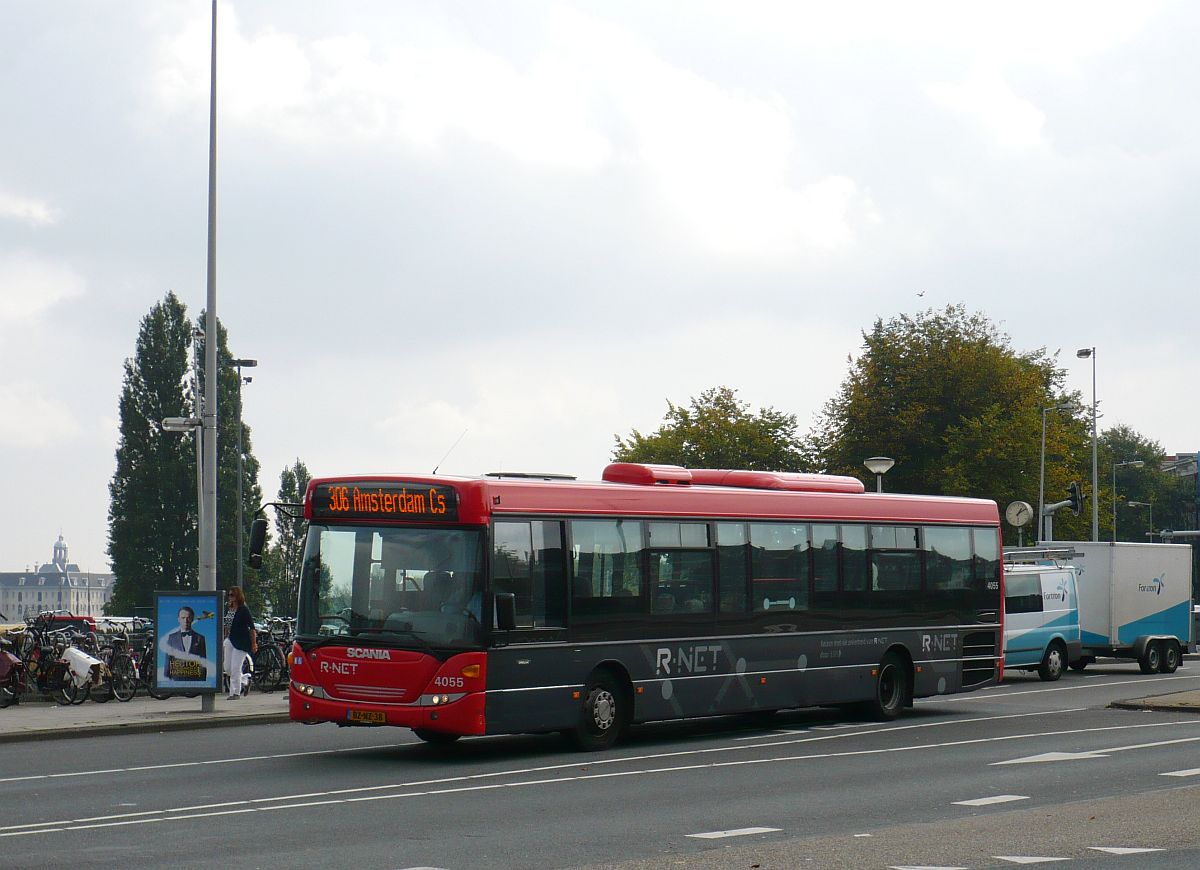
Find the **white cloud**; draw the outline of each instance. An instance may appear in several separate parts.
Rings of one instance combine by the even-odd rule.
[[[59,217],[59,211],[41,201],[17,196],[0,190],[0,219],[12,219],[33,226],[47,226],[55,224]]]
[[[958,85],[935,85],[928,90],[932,98],[943,105],[973,120],[988,132],[1001,146],[1014,149],[1033,148],[1043,144],[1043,130],[1046,118],[1045,113],[1031,102],[1015,94],[997,69],[976,69]]]
[[[84,293],[86,284],[83,278],[68,267],[42,260],[32,255],[22,253],[0,254],[0,328],[35,319],[46,310],[62,301],[80,296]]]
[[[45,397],[37,386],[29,382],[0,384],[0,448],[41,448],[55,446],[73,438],[79,430],[79,425],[67,407],[61,402]]]

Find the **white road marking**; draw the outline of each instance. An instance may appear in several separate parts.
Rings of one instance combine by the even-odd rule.
[[[1161,776],[1180,777],[1187,777],[1200,775],[1200,768],[1191,768],[1193,769],[1188,769],[1158,774]]]
[[[1110,757],[1097,752],[1048,752],[1038,755],[992,763],[988,766],[994,766],[1062,761],[1085,759],[1096,759]]]
[[[1183,738],[1172,740],[1101,749],[1074,753],[1066,752],[1051,752],[1029,757],[993,763],[988,766],[996,766],[1014,764],[1101,758],[1107,758],[1112,753],[1147,748],[1200,741],[1200,737],[1194,738]]]
[[[1027,796],[1013,795],[998,795],[994,796],[952,802],[956,805],[970,806],[977,807],[1031,799]]]
[[[1052,692],[1073,691],[1083,689],[1098,688],[1134,684],[1146,685],[1150,682],[1143,677],[1142,679],[1108,682],[1093,686],[1077,685],[1004,692],[999,692],[992,695],[986,695],[965,693],[928,698],[916,699],[914,703],[920,704],[959,702],[967,702],[984,699],[993,699],[998,696],[1005,697]],[[1155,678],[1154,683],[1170,680],[1200,680],[1200,674],[1188,676],[1159,676]]]
[[[997,855],[991,857],[1017,864],[1036,864],[1071,860],[1068,858],[1054,857],[1016,856],[1001,856]]]
[[[692,834],[686,835],[691,838],[708,839],[719,839],[723,838],[744,836],[767,833],[778,832],[782,829],[777,828],[763,827],[751,827],[747,828]]]
[[[1125,855],[1155,852],[1164,850],[1160,848],[1143,848],[1121,847],[1089,847],[1089,849],[1116,855]]]
[[[199,761],[170,763],[95,770],[77,771],[50,774],[30,775],[0,778],[1,783],[56,779],[133,772],[137,772],[256,761],[338,754],[396,748],[413,745],[412,743],[395,743],[372,746],[272,754],[231,758],[221,758]]]
[[[1123,731],[1163,727],[1179,728],[1200,723],[1200,719],[1182,722],[1156,722],[1050,732],[1038,732],[874,749],[778,756],[730,761],[702,761],[692,764],[574,775],[504,783],[473,784],[481,780],[580,768],[579,762],[433,779],[232,801],[214,804],[145,811],[119,816],[108,816],[110,826],[210,817],[229,814],[225,807],[242,806],[241,812],[261,812],[357,802],[488,791],[498,789],[588,781],[634,776],[649,776],[728,767],[866,756],[1028,739],[1044,740],[1058,736],[1109,731]],[[762,748],[761,744],[754,746],[727,746],[635,757],[589,760],[588,768],[640,761],[667,760]],[[102,817],[88,819],[60,820],[0,827],[0,837],[61,831],[84,822],[97,821]],[[878,732],[857,732],[804,738],[767,745],[792,746]],[[951,723],[922,723],[917,725],[888,728],[889,732]],[[1057,715],[1062,711],[1050,711],[1045,713],[1023,714],[994,718],[1023,718],[1028,716]],[[432,786],[447,787],[416,791],[397,791]],[[157,818],[132,818],[149,815]]]
[[[889,870],[968,870],[968,867],[954,866],[941,866],[919,865],[891,865]]]

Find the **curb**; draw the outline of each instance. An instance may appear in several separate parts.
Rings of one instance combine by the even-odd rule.
[[[1114,701],[1107,705],[1111,708],[1141,711],[1194,713],[1200,713],[1200,707],[1193,705],[1183,705],[1160,702],[1152,698],[1123,701]]]
[[[285,711],[230,716],[191,716],[184,719],[81,725],[71,728],[52,728],[0,733],[0,744],[37,740],[67,739],[126,734],[191,730],[262,724],[274,724],[290,721],[289,713]]]

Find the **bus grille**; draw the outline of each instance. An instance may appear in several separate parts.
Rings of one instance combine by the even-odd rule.
[[[405,689],[343,684],[334,684],[333,689],[340,698],[384,702],[398,702],[404,700],[406,693]]]
[[[963,637],[963,652],[964,658],[962,676],[963,689],[985,684],[996,679],[995,661],[996,657],[996,634],[993,630],[986,632],[972,632]]]

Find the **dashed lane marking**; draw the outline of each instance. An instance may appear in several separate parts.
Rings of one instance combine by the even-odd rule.
[[[1163,849],[1159,848],[1127,847],[1089,847],[1089,849],[1115,855],[1128,855],[1164,851]]]
[[[1028,856],[1002,856],[999,855],[991,857],[1019,865],[1046,863],[1072,860],[1070,858],[1056,857]]]
[[[768,833],[778,832],[782,829],[767,827],[747,827],[749,828],[736,829],[692,834],[686,835],[691,838],[708,839],[716,839],[745,836]]]
[[[944,866],[922,865],[891,865],[888,870],[968,870],[968,867],[958,866]]]
[[[956,805],[970,806],[974,807],[991,805],[1031,799],[1027,796],[1013,795],[997,795],[992,796],[953,802]]]
[[[992,700],[1023,695],[1077,690],[1134,684],[1145,686],[1147,682],[1144,677],[1140,679],[1121,681],[1107,682],[1093,686],[1085,685],[1058,686],[1053,688],[1047,688],[1000,692],[991,695],[981,694],[958,694],[927,698],[916,699],[915,705],[955,702],[961,703],[984,699]],[[1182,675],[1178,676],[1159,676],[1155,678],[1155,682],[1174,680],[1195,680],[1200,679],[1200,675]]]
[[[1187,777],[1200,775],[1200,768],[1193,768],[1191,769],[1187,769],[1162,773],[1158,774],[1161,776],[1178,777]]]

